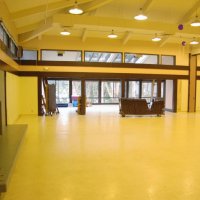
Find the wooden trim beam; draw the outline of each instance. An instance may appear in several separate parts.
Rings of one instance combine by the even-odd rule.
[[[116,68],[141,68],[151,69],[168,70],[176,70],[189,71],[189,66],[175,65],[171,65],[153,64],[143,64],[125,63],[110,63],[92,62],[82,62],[64,61],[21,61],[18,63],[22,66],[32,66],[30,65],[37,66],[62,66],[69,67],[67,66],[74,67],[97,67]]]
[[[51,77],[55,77],[59,78],[60,77],[81,79],[81,78],[88,79],[96,79],[94,78],[103,79],[111,78],[114,79],[149,79],[160,79],[164,80],[183,79],[189,79],[189,76],[187,75],[174,75],[156,74],[135,74],[117,73],[100,73],[78,72],[33,72],[21,71],[19,72],[13,73],[19,76],[34,76]]]

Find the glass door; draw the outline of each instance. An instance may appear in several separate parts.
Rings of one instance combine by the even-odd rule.
[[[99,81],[86,81],[86,95],[87,101],[88,103],[97,104],[99,103]]]
[[[102,81],[101,84],[101,103],[106,104],[119,103],[119,99],[121,96],[121,85],[120,81]]]
[[[67,104],[68,102],[69,104],[69,80],[48,80],[48,84],[55,84],[56,86],[56,104],[59,106],[63,106]]]
[[[128,97],[131,98],[139,98],[140,94],[140,82],[138,81],[129,81],[128,84],[129,84],[128,91]]]

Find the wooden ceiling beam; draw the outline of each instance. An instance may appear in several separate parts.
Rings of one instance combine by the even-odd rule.
[[[162,47],[169,41],[170,37],[171,36],[166,36],[163,38],[162,39],[159,44],[160,47]]]
[[[121,19],[116,20],[115,18],[103,17],[90,16],[82,15],[77,16],[73,15],[74,16],[67,14],[57,14],[53,16],[54,23],[57,23],[62,25],[63,26],[72,26],[76,28],[87,28],[89,32],[90,29],[94,30],[94,29],[98,30],[101,28],[111,29],[110,28],[117,30],[117,29],[122,30],[130,31],[133,32],[136,30],[141,30],[145,31],[145,34],[147,34],[147,31],[151,34],[158,32],[162,32],[169,33],[169,29],[172,34],[176,34],[177,31],[178,33],[177,27],[170,24],[165,23],[161,22],[144,21],[143,23],[139,23],[135,20]],[[197,29],[192,29],[189,27],[185,27],[183,31],[182,29],[182,34],[186,33],[189,34],[199,34],[199,30]]]
[[[52,11],[60,10],[64,8],[68,8],[74,5],[74,1],[72,0],[68,1],[64,0],[60,0],[62,1],[51,3],[50,2],[47,6],[46,4],[39,6],[34,7],[27,9],[22,10],[12,13],[11,14],[11,19],[14,20],[18,20],[22,18],[28,17],[29,16],[38,14],[43,13],[48,9],[47,11],[49,12]],[[92,1],[93,0],[80,0],[79,3],[79,5],[85,3]]]
[[[142,8],[142,11],[147,12],[151,5],[153,1],[154,0],[146,0]]]
[[[17,33],[20,34],[21,34],[32,31],[36,29],[44,24],[44,20],[42,21],[41,21],[37,23],[32,24],[25,26],[17,28]]]
[[[85,12],[89,12],[97,9],[98,8],[110,3],[111,2],[114,0],[95,0],[93,1],[92,1],[88,3],[86,3],[86,4],[81,6],[81,7],[84,11]]]
[[[124,45],[128,42],[132,35],[132,32],[128,31],[125,33],[124,39],[123,37],[122,44]]]
[[[38,37],[44,33],[48,31],[54,27],[54,24],[53,24],[51,19],[48,19],[47,23],[34,30],[30,32],[24,33],[19,35],[19,42],[22,43],[29,41],[32,39],[36,38],[37,37]]]
[[[188,10],[188,12],[180,19],[178,23],[182,23],[183,24],[189,22],[191,17],[197,10],[200,6],[200,0],[198,0],[192,8]]]
[[[85,42],[87,37],[87,29],[85,28],[84,27],[81,39],[82,42]]]

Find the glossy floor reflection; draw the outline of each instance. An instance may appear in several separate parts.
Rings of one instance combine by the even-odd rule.
[[[163,117],[120,117],[117,106],[93,106],[87,109],[87,115],[83,116],[77,115],[74,108],[69,108],[62,110],[60,114],[52,117],[22,116],[16,123],[28,123],[29,126],[19,153],[9,186],[8,191],[3,200],[196,200],[200,199],[200,113],[193,114],[181,113],[176,114],[168,113]]]

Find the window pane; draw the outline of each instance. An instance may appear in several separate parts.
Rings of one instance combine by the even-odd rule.
[[[6,32],[4,30],[3,41],[4,43],[8,48],[9,44],[8,46],[9,41],[8,43],[9,39],[9,38]]]
[[[142,82],[142,93],[141,97],[146,99],[148,101],[146,102],[150,102],[152,95],[152,82]]]
[[[129,90],[128,97],[131,98],[139,98],[139,81],[129,81]]]
[[[56,81],[56,99],[57,104],[62,104],[69,103],[69,81],[59,80],[60,81]]]
[[[56,80],[48,80],[48,84],[56,84]]]
[[[101,103],[118,103],[119,101],[119,99],[121,95],[121,83],[118,81],[102,81],[101,94]]]
[[[158,56],[156,55],[151,55],[141,54],[137,54],[125,53],[125,63],[129,63],[142,64],[158,64]]]
[[[117,102],[120,102],[118,100],[121,96],[121,83],[119,82],[113,82],[114,86],[113,97],[117,99],[114,100]]]
[[[37,60],[37,50],[23,50],[23,55],[21,59],[22,60]]]
[[[4,31],[2,26],[0,24],[0,39],[2,42],[4,37],[3,34],[4,36]]]
[[[72,96],[77,97],[77,96],[81,96],[81,81],[74,81],[73,79],[72,84]]]
[[[153,82],[152,84],[153,88],[152,87],[153,93],[153,97],[157,97],[157,82]]]
[[[56,86],[56,104],[65,104],[69,103],[69,81],[67,80],[48,80],[48,84],[55,84]]]
[[[81,61],[81,51],[73,51],[57,50],[42,50],[42,60],[45,61]]]
[[[85,52],[85,62],[100,62],[115,63],[121,63],[122,61],[122,54],[120,53],[103,52],[102,52]]]
[[[161,82],[161,98],[164,98],[164,89],[165,83],[163,82]]]
[[[97,81],[86,81],[86,92],[87,102],[94,103],[100,103],[98,102],[99,92],[98,90],[99,86],[99,82]]]
[[[16,55],[16,47],[13,41],[11,39],[10,42],[10,50],[13,55]]]
[[[167,65],[175,65],[175,56],[168,56],[164,55],[166,56],[161,56],[162,64]]]

